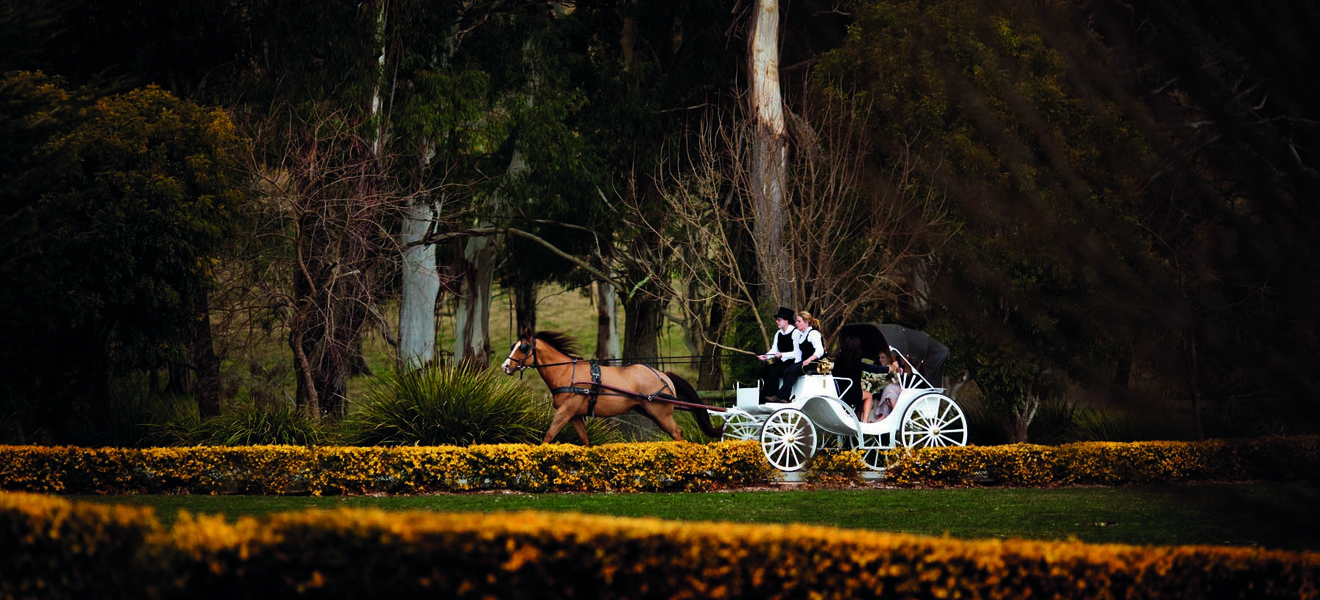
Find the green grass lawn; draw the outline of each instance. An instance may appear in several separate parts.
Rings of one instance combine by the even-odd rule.
[[[1078,540],[1089,543],[1115,543],[1139,545],[1212,545],[1249,546],[1306,551],[1320,550],[1320,521],[1314,507],[1320,504],[1320,483],[1210,484],[1111,488],[1005,489],[992,488],[741,491],[713,493],[631,494],[533,494],[495,493],[373,497],[178,496],[71,496],[79,501],[154,506],[163,522],[172,522],[179,510],[236,517],[315,508],[327,509],[340,507],[458,512],[538,510],[696,521],[730,521],[754,523],[809,524],[974,539]]]

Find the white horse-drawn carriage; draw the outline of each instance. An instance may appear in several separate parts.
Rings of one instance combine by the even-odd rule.
[[[820,448],[859,449],[867,466],[882,471],[894,455],[893,450],[940,446],[966,445],[968,437],[967,421],[959,405],[931,382],[937,382],[949,349],[922,332],[888,324],[857,323],[843,326],[839,337],[858,336],[865,357],[876,361],[881,350],[889,349],[907,369],[908,373],[895,376],[901,389],[890,416],[875,422],[863,423],[852,407],[842,400],[850,386],[859,386],[861,382],[831,374],[805,375],[797,380],[787,403],[762,403],[757,387],[736,387],[736,405],[724,412],[724,439],[757,440],[771,465],[782,471],[795,471],[804,467]],[[877,389],[875,396],[877,403],[881,395]]]

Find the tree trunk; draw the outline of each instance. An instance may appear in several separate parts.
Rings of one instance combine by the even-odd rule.
[[[401,241],[405,249],[403,253],[402,287],[399,320],[399,368],[403,370],[418,369],[434,361],[436,336],[435,310],[440,288],[440,277],[437,267],[435,246],[431,244],[410,245],[424,238],[436,216],[434,207],[428,200],[410,202],[405,209],[405,217],[402,226]]]
[[[180,395],[188,393],[193,386],[191,377],[192,369],[189,364],[182,362],[170,361],[167,367],[167,380],[164,391],[170,394]],[[159,375],[157,369],[151,369],[149,380],[149,390],[153,395],[160,391],[159,382]]]
[[[374,375],[365,356],[364,345],[362,337],[362,327],[358,327],[359,335],[351,342],[347,368],[349,377],[369,376]]]
[[[662,303],[657,299],[655,286],[648,283],[624,302],[625,320],[624,346],[622,359],[628,364],[647,364],[656,368],[661,368],[656,359],[659,353],[658,342],[660,327],[662,320]],[[654,439],[661,434],[660,429],[649,419],[639,414],[629,412],[616,418],[625,426],[621,429],[625,438],[638,441]]]
[[[662,316],[662,304],[658,298],[657,290],[647,283],[624,305],[625,315],[624,359],[631,363],[643,363],[659,368],[657,358],[659,354],[658,341]]]
[[[489,323],[493,292],[493,285],[498,247],[502,244],[502,236],[482,236],[470,238],[461,243],[461,251],[457,258],[459,285],[459,294],[455,317],[455,335],[454,364],[470,364],[482,370],[489,366],[491,353]],[[512,175],[525,171],[527,166],[521,152],[515,149],[507,172]],[[487,210],[494,215],[504,212],[505,200],[498,196],[491,196],[487,203]],[[482,222],[481,226],[490,226],[491,222]]]
[[[708,308],[705,325],[705,333],[700,340],[700,361],[698,367],[698,389],[707,390],[716,390],[723,389],[723,370],[720,358],[721,349],[716,345],[710,342],[706,338],[719,336],[724,329],[725,307],[723,302],[715,299]]]
[[[328,304],[329,290],[322,289],[329,281],[324,253],[328,245],[328,236],[321,215],[309,210],[300,216],[297,238],[298,256],[301,262],[295,270],[295,277],[293,285],[294,313],[290,323],[289,343],[295,357],[296,403],[314,416],[320,416],[323,410],[320,387],[315,374],[323,359],[320,352],[321,342],[326,339],[326,325],[330,308]],[[308,180],[308,185],[301,186],[309,199],[318,197],[315,181]],[[314,204],[316,200],[307,200],[308,205]]]
[[[533,331],[537,331],[537,284],[533,282],[518,281],[514,286],[513,293],[513,299],[516,327],[515,331],[520,332],[526,329]]]
[[[491,354],[488,329],[496,251],[496,241],[489,237],[474,237],[460,243],[461,251],[457,262],[459,269],[459,291],[455,316],[455,337],[454,358],[455,364],[471,364],[480,370],[488,367]]]
[[[1022,405],[1015,409],[1007,419],[1007,430],[1009,443],[1028,443],[1028,437],[1029,427],[1040,405],[1040,398],[1034,395],[1032,391],[1032,386],[1029,385]]]
[[[196,301],[196,318],[192,341],[191,353],[196,374],[195,385],[193,385],[193,393],[198,405],[199,416],[203,419],[220,415],[220,359],[215,355],[209,310],[208,294],[204,289]]]
[[[597,334],[595,358],[602,360],[608,360],[620,358],[621,354],[617,312],[617,291],[611,283],[596,281],[592,285],[593,295],[597,319]],[[614,273],[609,264],[609,257],[606,255],[602,271],[613,278]]]
[[[1196,326],[1194,322],[1189,328],[1182,345],[1187,372],[1187,382],[1191,406],[1193,430],[1197,440],[1204,441],[1205,435],[1201,411],[1202,398],[1199,388],[1199,359],[1197,351],[1197,341],[1195,333],[1191,328]]]
[[[757,255],[757,263],[763,282],[762,297],[776,305],[795,306],[790,253],[785,245],[784,232],[787,215],[785,184],[787,153],[786,129],[779,80],[778,55],[779,6],[777,0],[756,0],[749,53],[750,115],[752,115],[751,180],[752,210],[755,218],[753,232]]]
[[[353,192],[351,218],[340,226],[332,237],[327,220],[331,214],[323,190],[312,169],[303,184],[305,209],[298,222],[298,255],[302,261],[295,271],[294,292],[294,314],[291,319],[289,342],[294,354],[296,379],[298,386],[296,401],[314,415],[342,416],[346,408],[346,375],[349,361],[373,299],[369,277],[371,266],[379,257],[380,241],[376,235],[378,217],[382,210],[381,201],[369,172],[364,174]]]

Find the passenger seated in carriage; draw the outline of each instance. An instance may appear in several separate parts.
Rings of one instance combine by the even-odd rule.
[[[882,420],[891,414],[902,389],[897,376],[907,372],[902,363],[890,352],[882,351],[880,355],[881,361],[884,366],[882,377],[868,381],[864,377],[863,384],[873,389],[865,390],[871,393],[871,397],[865,398],[861,415],[862,423],[876,422]],[[873,403],[874,392],[876,388],[880,389],[880,401]]]
[[[840,398],[853,409],[858,418],[866,422],[867,414],[865,407],[870,405],[872,398],[872,391],[862,383],[870,375],[889,374],[889,366],[883,363],[877,364],[864,361],[862,346],[860,339],[854,336],[846,336],[842,341],[833,366],[831,374],[837,378],[845,378],[853,382],[849,384],[836,381],[836,387],[846,388]]]
[[[799,362],[788,366],[783,373],[783,383],[774,397],[766,400],[777,402],[788,402],[794,383],[804,374],[818,372],[815,362],[825,355],[825,347],[820,333],[818,329],[819,323],[808,311],[799,311],[796,315],[794,325],[796,329],[793,339],[795,344],[795,351],[800,358]]]

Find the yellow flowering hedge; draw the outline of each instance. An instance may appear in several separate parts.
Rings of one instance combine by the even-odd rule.
[[[704,445],[669,442],[620,444],[585,447],[574,445],[497,445],[462,447],[311,447],[279,446],[125,449],[103,448],[0,446],[0,489],[66,493],[163,493],[334,494],[449,492],[501,489],[534,492],[577,491],[696,491],[765,484],[776,478],[756,442],[724,442]],[[1016,445],[895,450],[885,480],[896,485],[994,485],[1017,486],[1123,485],[1186,481],[1296,480],[1320,478],[1320,436],[1194,442],[1080,443],[1061,446]],[[821,451],[806,472],[807,480],[823,485],[854,483],[867,470],[858,451]]]
[[[771,470],[754,442],[730,442],[705,445],[671,442],[618,444],[596,446],[511,444],[465,447],[311,447],[281,446],[161,448],[139,449],[15,446],[0,446],[0,488],[38,492],[79,493],[157,493],[338,494],[440,492],[503,489],[536,492],[565,491],[696,491],[761,484],[769,479]]]
[[[182,515],[171,528],[161,526],[150,510],[98,507],[35,494],[0,494],[0,597],[97,598],[206,598],[281,597],[300,594],[322,598],[380,597],[533,598],[1132,598],[1136,597],[1320,598],[1320,553],[1217,547],[1146,547],[1010,540],[968,541],[821,527],[679,522],[552,513],[454,514],[365,510],[303,511],[227,522],[221,517]]]
[[[1016,486],[1125,485],[1167,482],[1216,480],[1221,481],[1314,479],[1320,476],[1320,436],[1301,436],[1195,442],[1143,442],[1129,443],[1091,442],[1054,446],[1043,446],[1022,444],[987,447],[953,447],[926,449],[907,454],[888,470],[885,480],[902,485],[1001,485]]]

